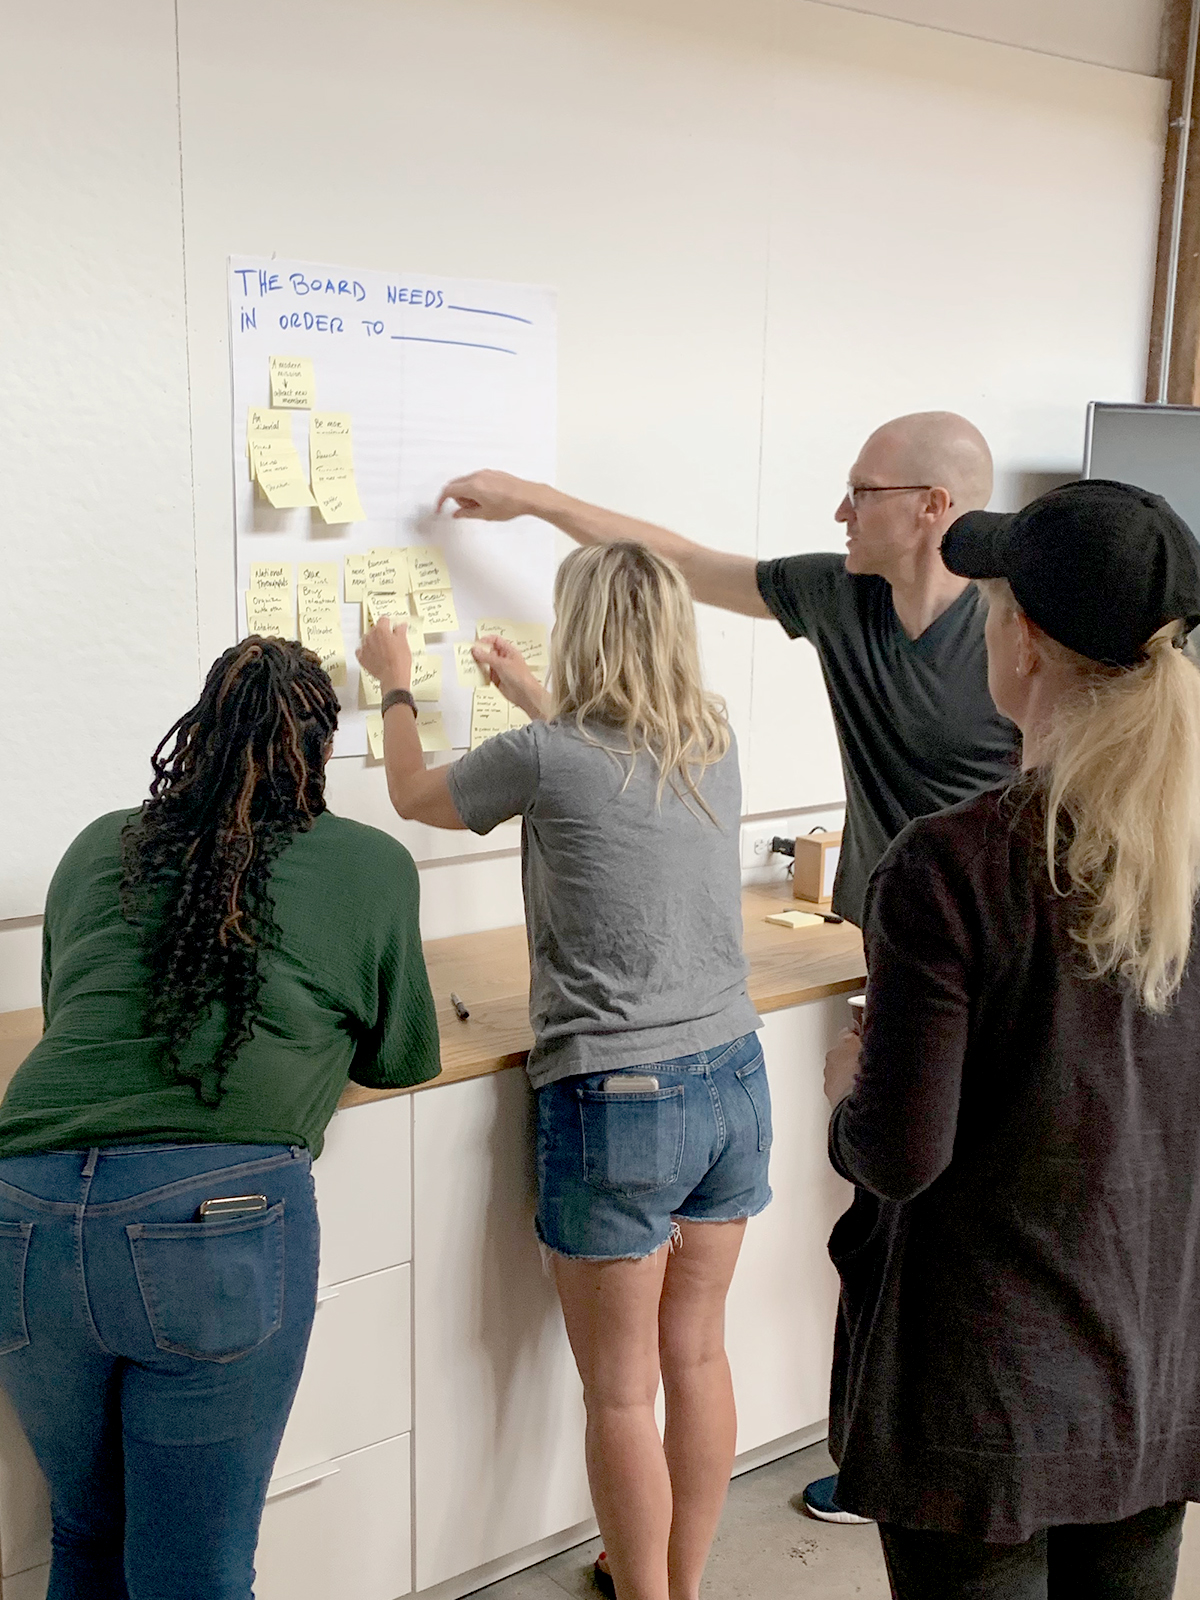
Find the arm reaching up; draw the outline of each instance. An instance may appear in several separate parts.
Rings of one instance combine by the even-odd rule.
[[[626,540],[639,543],[678,565],[698,601],[743,614],[764,618],[772,615],[758,591],[755,559],[702,546],[666,529],[571,498],[549,486],[523,480],[502,472],[484,469],[451,481],[444,487],[438,501],[438,509],[451,500],[456,503],[453,517],[505,522],[522,515],[533,515],[556,527],[582,545],[605,544]]]

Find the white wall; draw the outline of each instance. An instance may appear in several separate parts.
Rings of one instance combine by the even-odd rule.
[[[15,665],[0,855],[0,917],[36,916],[50,867],[79,824],[143,793],[148,749],[197,691],[200,669],[229,641],[233,552],[225,256],[234,251],[547,282],[560,290],[560,482],[571,490],[750,554],[838,546],[831,514],[862,435],[887,415],[925,405],[958,405],[986,426],[998,453],[1003,504],[1078,468],[1085,401],[1141,394],[1166,90],[1154,80],[800,0],[347,0],[179,0],[178,63],[170,0],[111,0],[101,29],[89,8],[48,0],[10,27],[0,71],[0,113],[15,154],[3,167],[9,233],[29,246],[8,260],[0,313],[13,323],[1,413],[20,443],[9,482],[7,632]],[[824,813],[842,797],[832,731],[811,652],[768,625],[706,611],[701,622],[711,681],[728,697],[741,742],[748,814]],[[513,831],[480,842],[394,824],[378,773],[342,760],[330,778],[333,803],[401,833],[422,862],[427,934],[513,922],[521,914]],[[0,925],[0,1005],[28,1004],[37,925]]]
[[[1163,0],[1017,0],[823,0],[827,4],[1056,55],[1151,75],[1158,70]]]

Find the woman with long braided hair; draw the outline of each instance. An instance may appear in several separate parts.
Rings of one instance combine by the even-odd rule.
[[[317,658],[298,644],[252,636],[226,652],[212,667],[199,700],[169,731],[154,754],[152,791],[139,812],[101,816],[67,850],[47,893],[43,982],[45,1033],[0,1104],[0,1375],[50,1484],[54,1523],[50,1600],[249,1600],[261,1507],[305,1355],[316,1299],[318,1233],[310,1167],[347,1079],[373,1086],[414,1085],[439,1071],[437,1028],[419,941],[417,875],[409,854],[390,836],[330,814],[324,802],[324,771],[337,721],[337,697]]]

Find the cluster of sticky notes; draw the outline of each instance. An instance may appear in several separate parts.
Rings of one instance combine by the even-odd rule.
[[[273,507],[281,509],[312,505],[316,503],[310,491],[299,454],[293,441],[289,410],[249,407],[247,422],[247,442],[252,477]]]
[[[326,523],[345,523],[366,520],[359,496],[355,476],[351,419],[346,413],[321,413],[313,411],[310,421],[309,443],[311,490],[322,517]]]
[[[351,419],[348,414],[315,411],[315,377],[311,358],[273,356],[269,358],[271,407],[249,407],[247,423],[247,442],[252,476],[273,508],[317,507],[325,523],[345,523],[366,520],[355,478]],[[309,411],[309,469],[307,477],[293,439],[290,419],[293,411]]]
[[[471,644],[455,645],[456,668],[459,682],[473,689],[470,747],[474,749],[499,733],[527,725],[530,719],[524,711],[507,701],[498,688],[491,684],[489,675],[474,658]],[[546,625],[539,623],[518,623],[503,619],[486,619],[478,622],[476,643],[489,637],[498,637],[520,649],[532,673],[540,682],[544,683],[549,663]]]
[[[257,562],[250,565],[249,584],[245,597],[247,633],[289,639],[296,639],[296,599],[292,564],[287,562]]]
[[[297,595],[301,643],[318,655],[334,686],[344,684],[346,677],[346,650],[342,628],[340,603],[337,590],[337,571],[335,562],[300,563],[297,574]]]
[[[410,640],[417,629],[422,633],[457,632],[458,621],[449,574],[443,553],[435,547],[375,547],[362,556],[345,557],[345,597],[348,602],[360,601],[364,608],[363,623],[364,631],[382,616],[408,623]]]

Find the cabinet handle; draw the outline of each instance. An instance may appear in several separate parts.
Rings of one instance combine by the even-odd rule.
[[[316,1301],[318,1307],[330,1300],[335,1299],[339,1297],[340,1291],[333,1288],[318,1289]]]
[[[306,1469],[272,1480],[268,1487],[266,1498],[268,1502],[281,1496],[313,1486],[340,1472],[340,1467],[334,1462],[327,1462],[317,1466]]]

